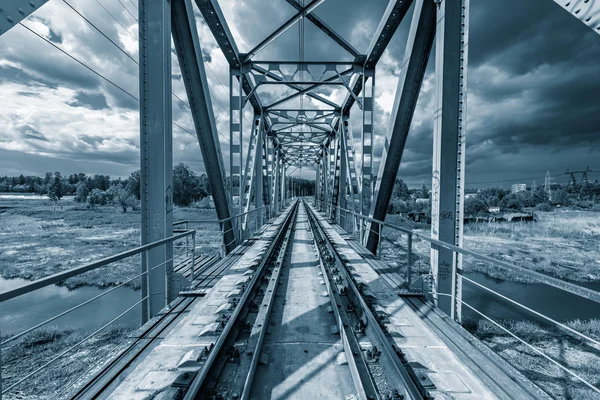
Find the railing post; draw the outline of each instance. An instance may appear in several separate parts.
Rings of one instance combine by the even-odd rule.
[[[188,256],[189,240],[188,242],[189,237],[187,235],[186,237],[186,248],[185,246],[186,252],[186,257]],[[188,230],[188,222],[186,221],[184,225],[185,230]]]
[[[221,258],[223,258],[225,256],[226,252],[225,233],[224,228],[224,223],[220,222],[219,222],[221,233],[222,240],[221,253]],[[233,222],[231,225],[231,229],[233,229]]]
[[[383,232],[384,225],[378,222],[377,224],[379,228],[378,234],[379,238],[378,243],[377,254],[381,256],[383,248],[383,243],[384,239]]]
[[[412,270],[412,233],[408,233],[407,238],[407,265],[405,278],[406,278],[407,285],[410,286],[412,282],[412,278],[411,274]]]
[[[191,254],[192,252],[191,271],[191,280],[192,284],[195,278],[195,258],[196,238],[196,233],[195,229],[192,233],[192,249]],[[186,238],[187,240],[187,235]]]

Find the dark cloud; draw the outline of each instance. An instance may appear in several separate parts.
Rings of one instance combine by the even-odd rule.
[[[27,139],[43,141],[47,142],[48,140],[44,134],[36,129],[36,128],[30,125],[26,124],[17,128],[19,132],[20,132],[23,139]]]
[[[101,93],[88,93],[80,91],[76,94],[73,102],[69,104],[75,107],[80,106],[89,108],[95,110],[107,109],[108,105],[105,96]]]
[[[542,176],[548,170],[584,169],[588,162],[594,170],[600,144],[600,105],[596,99],[600,89],[600,36],[550,0],[472,0],[470,19],[467,138],[467,179],[472,182],[504,180],[521,176]],[[0,69],[0,85],[19,83],[18,96],[33,100],[50,98],[93,111],[102,111],[104,116],[93,122],[101,125],[116,112],[130,129],[138,129],[132,116],[139,107],[138,101],[88,70],[21,27],[17,27],[0,37],[0,49],[4,61]],[[139,96],[136,64],[63,4],[48,4],[25,23],[98,71],[134,97]],[[53,159],[59,167],[67,159],[87,168],[108,168],[114,176],[116,166],[126,169],[138,163],[137,144],[122,138],[118,131],[84,131],[58,151],[49,147],[53,132],[43,125],[44,117],[29,121],[20,121],[21,114],[13,110],[7,114],[8,125],[17,126],[12,136],[22,138],[36,151],[55,154],[55,159],[30,154],[32,165],[38,162],[42,173]],[[247,52],[296,12],[285,0],[259,0],[219,1],[241,51]],[[430,183],[434,100],[433,95],[435,57],[432,53],[399,173],[407,182]],[[388,2],[384,0],[327,0],[314,13],[360,51],[366,51]],[[214,42],[206,38],[207,29],[200,24],[200,33],[217,123],[222,135],[228,137],[228,89],[221,85],[228,82],[228,69]],[[106,8],[118,19],[118,23],[95,3],[73,0],[72,4],[136,59],[137,46],[119,24],[135,33],[135,21],[118,2],[107,2]],[[387,96],[395,88],[411,18],[410,10],[390,44],[377,70],[377,94]],[[351,59],[347,53],[306,20],[305,26],[306,60]],[[295,60],[298,56],[298,29],[295,25],[255,57],[265,60]],[[201,173],[203,168],[195,139],[175,127],[176,138],[174,159],[190,164]],[[174,99],[173,119],[193,133],[193,125],[187,108]],[[386,133],[389,125],[386,104],[378,104],[375,115],[375,132],[379,135]],[[295,91],[260,88],[264,103],[268,104]],[[361,118],[356,105],[350,117],[356,146],[360,142]],[[179,69],[174,67],[173,91],[187,102]],[[4,152],[1,156],[14,156],[16,165],[26,166],[19,155]],[[229,147],[224,138],[222,145],[226,166]],[[333,97],[335,91],[325,87],[320,93]],[[75,110],[72,119],[81,118],[81,110]],[[14,168],[0,162],[2,170]]]

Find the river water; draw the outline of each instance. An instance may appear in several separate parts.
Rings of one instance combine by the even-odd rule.
[[[81,287],[72,291],[63,286],[51,285],[10,300],[0,303],[0,334],[4,336],[17,334],[24,331],[33,326],[67,310],[109,289],[93,287]],[[142,292],[126,287],[120,287],[82,307],[49,323],[48,325],[71,329],[88,331],[99,328],[113,319],[140,300]],[[141,319],[141,310],[139,305],[118,320],[116,323],[130,327],[139,327]],[[0,292],[31,282],[23,279],[0,279]]]
[[[543,284],[526,284],[496,279],[482,273],[470,273],[467,277],[532,309],[560,322],[564,322],[579,319],[600,318],[600,304],[550,286]],[[463,300],[473,307],[494,320],[502,319],[531,320],[541,323],[545,321],[531,313],[463,279]],[[482,318],[476,313],[464,305],[463,310],[463,317]],[[600,281],[591,283],[575,283],[600,292]]]
[[[0,304],[0,334],[4,336],[17,334],[99,294],[109,289],[92,287],[81,287],[72,291],[62,286],[52,285]],[[470,273],[469,278],[560,322],[564,322],[576,319],[600,318],[600,306],[596,303],[543,284],[525,284],[495,279],[481,273]],[[49,325],[87,331],[96,329],[110,321],[142,298],[140,292],[127,287],[120,287],[112,292],[50,323]],[[495,320],[503,319],[530,320],[543,323],[542,319],[468,282],[463,281],[463,300],[486,315]],[[141,311],[139,305],[121,318],[118,323],[131,327],[138,327],[141,320]],[[30,282],[23,279],[12,279],[8,280],[0,278],[0,292]],[[466,307],[463,307],[463,318],[482,318]],[[600,292],[600,282],[582,285]]]

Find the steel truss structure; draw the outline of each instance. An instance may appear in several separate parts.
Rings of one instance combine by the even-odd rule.
[[[469,0],[390,0],[366,53],[361,53],[313,12],[326,0],[286,0],[295,13],[247,53],[239,51],[217,0],[193,0],[229,64],[230,127],[229,142],[229,178],[224,164],[196,24],[192,0],[139,0],[139,74],[142,223],[142,245],[173,236],[172,190],[171,37],[174,42],[200,148],[219,220],[223,221],[223,240],[228,253],[244,238],[247,222],[233,223],[232,216],[267,206],[276,213],[285,202],[287,169],[291,166],[312,166],[317,170],[316,197],[322,203],[350,209],[376,220],[384,220],[411,123],[430,53],[436,38],[436,106],[434,112],[434,132],[432,178],[432,238],[461,247],[465,160],[466,77],[468,58]],[[391,117],[378,173],[374,171],[374,120],[376,92],[375,73],[377,63],[411,6],[414,10]],[[285,32],[306,19],[351,56],[351,61],[308,62],[301,57],[296,61],[262,60],[258,58],[262,51]],[[143,283],[144,318],[155,316],[176,294],[173,287],[172,242],[155,248],[143,259],[142,268],[149,276]],[[457,270],[461,269],[462,255],[441,248],[433,249],[431,258],[435,292],[446,294],[435,298],[439,307],[453,317],[460,312],[455,300]],[[48,1],[0,0],[0,34],[4,33]],[[554,1],[596,32],[600,34],[600,1]],[[381,236],[378,226],[353,222],[368,249],[375,253]],[[355,151],[349,112],[356,105],[360,115],[359,163]],[[339,104],[318,93],[323,87],[341,87],[347,94]],[[244,109],[248,105],[254,113],[251,126],[244,126]],[[265,94],[269,88],[279,88],[284,95],[276,99]],[[338,215],[342,224],[348,226],[345,216]]]

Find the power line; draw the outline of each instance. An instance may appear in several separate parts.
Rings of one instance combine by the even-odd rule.
[[[114,20],[126,31],[127,31],[132,38],[137,41],[137,37],[131,32],[109,11],[98,1],[100,0],[95,0],[98,5],[104,9],[113,19]]]
[[[107,35],[100,29],[84,16],[70,4],[65,0],[62,1],[67,5],[76,13],[86,22],[90,25],[98,32],[108,40],[118,49],[131,59],[136,65],[139,65],[139,62],[133,58],[123,49]],[[172,95],[182,104],[191,110],[191,107],[172,91]],[[228,140],[225,135],[220,135],[226,140]]]
[[[139,65],[138,61],[136,60],[128,53],[109,37],[100,29],[83,15],[69,3],[65,0],[62,1],[82,18],[85,21],[109,41],[118,49],[130,59],[137,65]]]
[[[121,1],[122,0],[117,0],[129,15],[137,22],[138,22],[138,20],[125,6]]]
[[[140,102],[138,98],[114,82],[86,64],[65,50],[61,48],[44,37],[27,26],[20,22],[19,23],[20,25],[38,37],[75,61],[96,75],[138,102]],[[62,1],[66,4],[82,18],[114,45],[131,59],[138,65],[140,64],[134,59],[112,40],[102,31],[67,2],[64,0]],[[172,92],[173,96],[189,109],[191,110],[190,105],[185,102],[174,93]],[[227,137],[217,130],[217,133],[228,142],[230,141]],[[172,123],[189,133],[191,133],[190,131],[186,130],[174,122]],[[242,150],[242,152],[247,158],[247,153]],[[192,133],[194,137],[197,136]]]
[[[117,84],[103,75],[98,72],[87,65],[66,51],[56,45],[50,41],[27,26],[20,22],[19,24],[32,33],[44,41],[63,53],[99,77],[112,85],[130,97],[139,102],[139,99]]]

